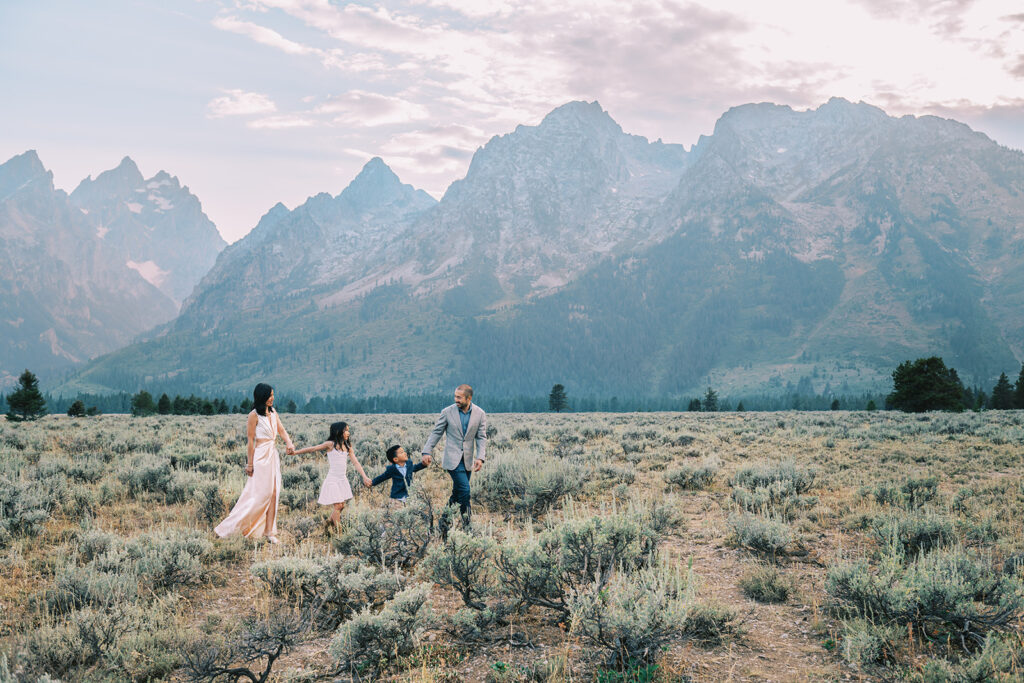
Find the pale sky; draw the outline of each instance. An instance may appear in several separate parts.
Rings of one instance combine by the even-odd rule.
[[[535,125],[550,110],[571,100],[597,100],[627,132],[690,146],[731,106],[766,100],[798,109],[815,108],[833,96],[877,105],[892,115],[934,114],[962,121],[1008,147],[1024,149],[1024,2],[1005,0],[713,0],[548,0],[413,0],[373,3],[307,0],[0,0],[0,162],[34,148],[65,191],[132,156],[147,178],[164,169],[190,188],[228,242],[241,238],[276,201],[293,208],[317,192],[339,193],[371,156],[381,156],[404,181],[440,197],[451,182],[464,176],[473,152],[493,135],[511,132],[518,124]]]

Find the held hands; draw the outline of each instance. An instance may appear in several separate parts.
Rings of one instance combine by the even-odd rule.
[[[297,453],[293,444],[287,444],[286,447],[286,454],[289,455],[294,455]]]
[[[364,486],[368,487],[368,488],[372,486],[372,482],[370,478],[364,475],[362,479]]]
[[[422,464],[430,466],[432,458],[430,454],[423,454],[421,460]]]

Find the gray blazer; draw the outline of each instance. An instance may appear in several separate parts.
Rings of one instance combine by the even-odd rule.
[[[442,435],[446,436],[441,466],[448,471],[456,468],[461,457],[467,470],[471,470],[474,459],[474,445],[476,450],[475,458],[485,461],[487,435],[485,411],[475,404],[471,404],[469,424],[465,434],[463,434],[458,407],[454,403],[442,410],[426,442],[421,450],[423,455],[429,455],[440,439]]]

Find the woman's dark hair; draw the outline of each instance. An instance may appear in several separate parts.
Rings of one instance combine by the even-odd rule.
[[[268,408],[267,403],[274,389],[268,384],[260,383],[255,386],[253,392],[254,408],[259,415],[266,416]],[[268,406],[270,411],[274,410],[272,406]]]
[[[345,450],[351,453],[351,445],[348,439],[344,438],[344,432],[348,426],[346,422],[340,421],[331,424],[328,440],[333,442],[336,450]]]

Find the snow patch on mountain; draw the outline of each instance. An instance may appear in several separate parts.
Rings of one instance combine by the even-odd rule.
[[[170,271],[162,269],[154,262],[151,260],[139,263],[129,260],[125,264],[137,272],[147,281],[159,289],[169,275]]]

